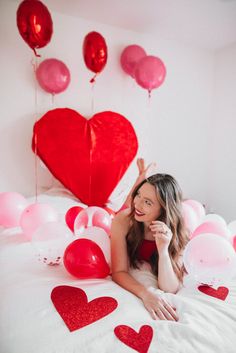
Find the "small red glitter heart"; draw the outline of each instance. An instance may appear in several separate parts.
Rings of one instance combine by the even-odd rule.
[[[102,297],[96,298],[89,302],[88,301],[86,293],[80,288],[69,286],[57,286],[52,290],[51,295],[51,299],[56,309],[64,321],[68,328],[71,332],[81,328],[94,322],[108,315],[115,310],[118,304],[114,298],[110,297]]]
[[[118,339],[125,344],[140,353],[147,353],[152,340],[153,335],[153,331],[152,327],[148,325],[144,325],[140,328],[139,332],[137,332],[133,329],[130,327],[126,325],[120,325],[116,327],[115,326],[114,332]]]
[[[222,286],[215,289],[209,286],[205,285],[200,285],[199,287],[198,285],[198,290],[202,292],[207,295],[217,298],[221,300],[225,300],[227,298],[229,291],[229,289],[225,287]]]

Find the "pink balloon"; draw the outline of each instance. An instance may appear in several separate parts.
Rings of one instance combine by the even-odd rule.
[[[153,56],[146,56],[141,59],[137,64],[135,70],[135,79],[138,84],[145,89],[146,89],[150,92],[154,89],[159,87],[164,81],[166,74],[166,69],[164,64],[160,58]]]
[[[39,226],[40,226],[45,223],[52,222],[56,222],[59,220],[59,216],[56,210],[51,206],[47,204],[37,203],[36,204],[32,204],[27,207],[23,212],[20,221],[20,225],[24,233],[29,240],[31,240],[33,234]]]
[[[225,227],[222,223],[211,221],[206,221],[198,226],[194,231],[192,234],[191,238],[193,238],[199,235],[200,234],[207,233],[216,234],[223,237],[227,238],[229,233],[227,227]]]
[[[187,204],[192,207],[196,214],[198,218],[199,222],[200,223],[205,215],[205,209],[203,205],[199,202],[195,200],[189,199],[187,201],[186,199],[183,203]]]
[[[39,66],[36,71],[36,76],[37,80],[41,87],[43,89],[47,92],[54,94],[60,93],[64,91],[68,86],[70,82],[70,72],[66,65],[61,61],[53,58],[49,59],[47,59],[42,62]]]
[[[27,205],[27,200],[20,194],[16,192],[2,192],[4,193],[0,193],[0,224],[4,226],[5,227],[14,227],[19,226],[21,214],[26,207]]]
[[[135,76],[135,69],[137,64],[140,60],[141,59],[146,56],[146,52],[145,51],[141,46],[135,45],[130,45],[125,48],[122,53],[120,59],[121,66],[124,71],[129,75],[134,78]]]
[[[183,202],[182,203],[182,213],[185,225],[189,231],[191,235],[194,230],[195,230],[198,224],[198,220],[197,216],[192,207],[187,204]]]
[[[236,250],[236,236],[235,234],[232,240],[232,242],[235,252]]]

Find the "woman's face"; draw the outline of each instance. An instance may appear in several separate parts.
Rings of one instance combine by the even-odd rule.
[[[139,189],[134,199],[134,210],[135,208],[134,217],[136,221],[142,222],[149,223],[156,219],[160,216],[161,212],[161,206],[157,198],[156,189],[154,186],[149,183],[144,183]]]

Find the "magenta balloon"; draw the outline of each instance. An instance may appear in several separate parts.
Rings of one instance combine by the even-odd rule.
[[[56,59],[51,58],[53,59],[47,59],[42,62],[39,66],[36,71],[36,78],[42,89],[49,93],[56,94],[63,92],[68,86],[70,82],[70,72],[66,65],[61,61]]]
[[[5,227],[14,227],[19,226],[20,220],[21,215],[23,211],[27,206],[27,200],[20,194],[16,192],[2,192],[4,193],[0,193],[0,224],[4,226]]]
[[[135,79],[138,84],[145,89],[146,89],[150,92],[152,91],[151,90],[159,87],[164,81],[166,74],[166,69],[164,64],[160,58],[153,56],[147,56],[143,58],[137,63],[135,70]]]
[[[146,56],[146,54],[145,50],[141,47],[137,45],[130,45],[125,48],[122,53],[120,59],[121,66],[124,71],[132,77],[134,78],[135,76],[135,69],[137,64],[140,60],[141,59]]]

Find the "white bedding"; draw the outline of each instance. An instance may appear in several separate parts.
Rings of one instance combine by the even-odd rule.
[[[114,328],[119,325],[128,325],[138,332],[141,326],[150,325],[153,329],[153,337],[147,353],[234,353],[236,349],[236,280],[221,284],[229,289],[228,297],[224,300],[207,295],[199,291],[194,283],[187,276],[183,287],[177,295],[165,294],[157,290],[152,275],[147,271],[135,271],[134,275],[153,291],[164,296],[171,303],[176,306],[179,317],[179,322],[153,321],[140,300],[111,281],[110,277],[103,280],[79,280],[71,277],[66,271],[62,265],[52,267],[44,265],[36,260],[30,243],[26,241],[19,228],[0,230],[1,245],[0,252],[0,275],[1,287],[0,310],[0,332],[1,338],[0,353],[98,353],[135,352],[132,348],[126,345],[117,338],[114,333]],[[52,303],[50,296],[53,288],[62,285],[71,286],[81,288],[86,292],[89,301],[102,296],[110,296],[117,300],[118,306],[112,313],[93,323],[77,330],[70,332]],[[39,199],[54,205],[62,213],[78,202],[67,197],[44,195]]]

